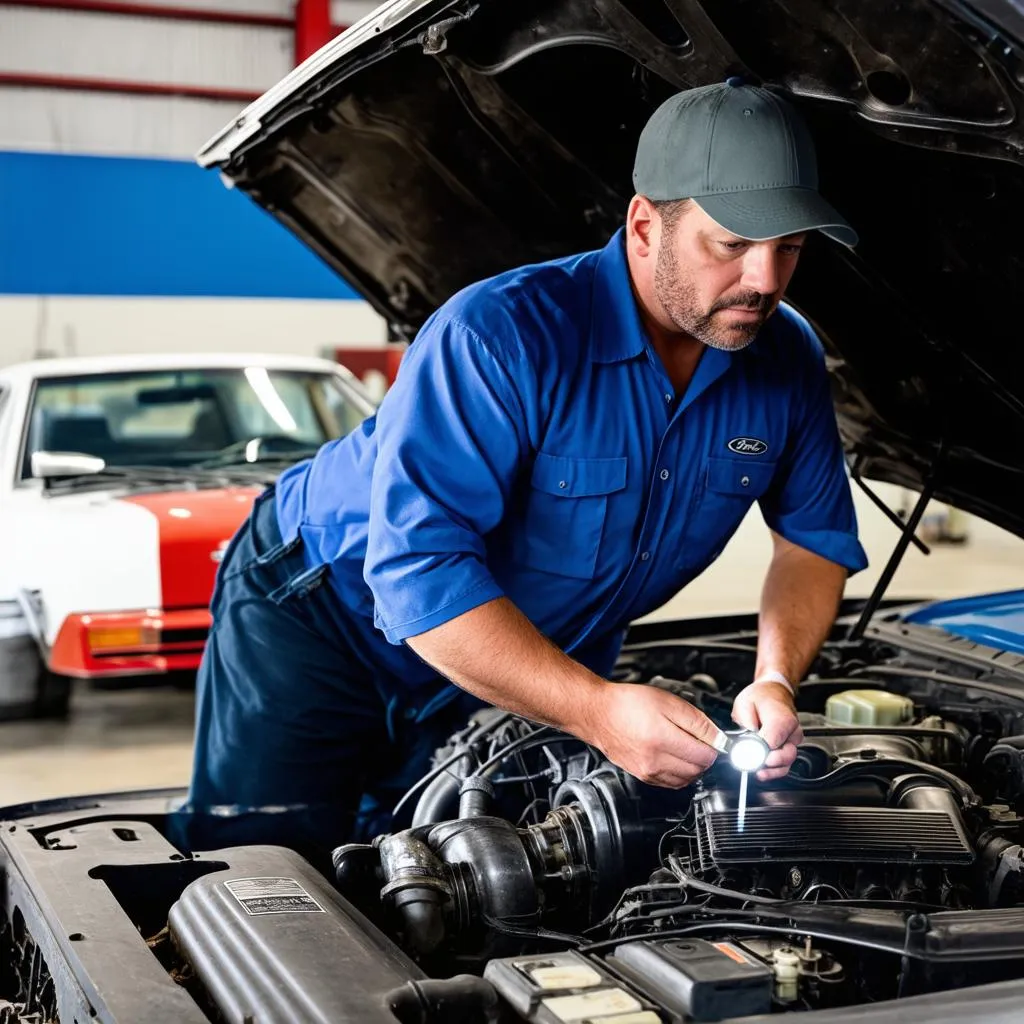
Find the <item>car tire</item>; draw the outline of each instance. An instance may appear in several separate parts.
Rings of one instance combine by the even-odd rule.
[[[69,677],[56,674],[43,667],[40,675],[33,717],[39,719],[65,719],[69,714],[73,680]]]
[[[48,670],[34,641],[27,635],[0,638],[0,722],[24,719],[62,718],[67,716],[70,704],[71,682],[69,678],[56,675]]]

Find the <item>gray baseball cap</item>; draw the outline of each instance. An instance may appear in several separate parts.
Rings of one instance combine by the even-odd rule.
[[[766,89],[748,85],[738,79],[676,93],[655,110],[640,135],[633,175],[635,192],[653,200],[693,199],[717,224],[741,238],[758,241],[816,230],[847,246],[856,246],[859,237],[845,219],[818,193],[817,164],[813,142],[806,124],[792,105]]]

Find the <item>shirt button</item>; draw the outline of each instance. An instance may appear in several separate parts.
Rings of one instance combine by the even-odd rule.
[[[673,396],[669,393],[665,393],[664,397],[667,403],[671,403],[673,400]]]
[[[564,480],[560,481],[558,485],[560,489],[565,489],[567,486],[567,482]]]
[[[660,478],[664,481],[669,479],[670,474],[667,469],[663,469],[660,473]]]
[[[641,561],[645,561],[649,560],[650,556],[650,552],[646,551],[640,555]]]
[[[741,478],[740,482],[743,487],[748,487],[750,483],[750,477],[745,475]]]

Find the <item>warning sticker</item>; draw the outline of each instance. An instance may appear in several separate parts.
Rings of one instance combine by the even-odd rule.
[[[736,962],[743,964],[749,964],[750,962],[736,947],[729,943],[722,942],[712,943],[714,947]]]
[[[295,879],[279,877],[257,877],[224,882],[225,886],[250,916],[286,913],[325,913],[324,909]]]

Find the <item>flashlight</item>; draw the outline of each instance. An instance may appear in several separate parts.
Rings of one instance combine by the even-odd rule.
[[[720,731],[713,745],[718,751],[728,756],[731,766],[736,770],[742,772],[755,772],[764,766],[771,748],[757,733],[747,730],[730,733]]]

